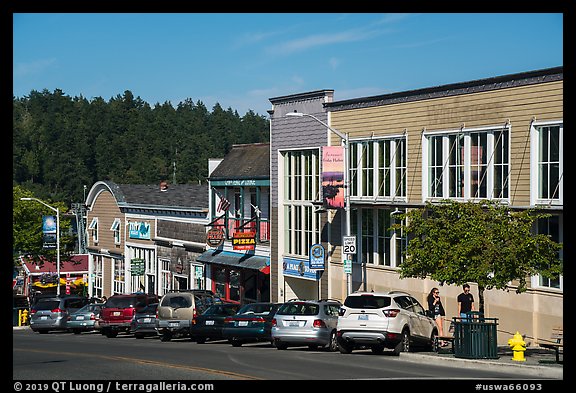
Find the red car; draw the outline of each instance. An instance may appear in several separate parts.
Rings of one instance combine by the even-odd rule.
[[[137,311],[141,310],[147,306],[154,303],[158,303],[158,297],[155,295],[139,293],[133,294],[121,294],[111,296],[105,303],[102,308],[100,315],[100,325],[101,333],[109,338],[114,338],[121,332],[130,333],[132,319]]]

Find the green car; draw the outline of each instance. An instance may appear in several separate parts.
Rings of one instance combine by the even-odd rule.
[[[88,304],[69,315],[67,319],[66,326],[67,329],[70,330],[76,334],[80,334],[82,332],[94,331],[99,329],[99,324],[98,324],[100,312],[103,304]]]
[[[206,340],[222,340],[223,338],[222,330],[224,325],[225,318],[236,314],[241,307],[239,304],[229,303],[224,304],[216,304],[211,306],[200,315],[196,317],[194,324],[190,328],[190,338],[200,344],[205,343]]]
[[[271,343],[273,342],[271,335],[272,321],[276,312],[283,303],[252,303],[244,306],[239,310],[237,314],[224,318],[223,337],[229,341],[233,346],[238,347],[245,343],[250,342],[267,341]]]

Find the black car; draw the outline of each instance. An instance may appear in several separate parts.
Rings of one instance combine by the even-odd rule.
[[[240,304],[227,303],[225,304],[216,304],[211,306],[203,313],[196,318],[195,322],[190,329],[190,335],[193,340],[200,344],[204,343],[207,340],[219,340],[223,339],[222,330],[225,318],[236,314],[240,307]]]
[[[245,343],[250,342],[267,341],[273,343],[271,333],[272,325],[272,321],[277,310],[282,303],[274,303],[267,302],[263,303],[253,303],[245,305],[239,310],[237,314],[224,318],[223,337],[229,341],[234,347],[238,347]]]
[[[132,320],[130,328],[130,333],[134,334],[136,338],[140,339],[146,336],[157,336],[158,332],[156,328],[156,323],[158,303],[153,303],[136,311]]]

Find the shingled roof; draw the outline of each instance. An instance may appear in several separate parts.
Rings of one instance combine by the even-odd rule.
[[[233,145],[231,150],[213,172],[210,176],[211,180],[248,179],[270,179],[270,147],[269,143],[256,143],[252,144]]]
[[[207,210],[209,205],[208,198],[208,184],[166,184],[165,188],[158,184],[117,184],[111,181],[103,181],[112,192],[117,202],[119,207],[162,208],[175,208],[181,210]]]

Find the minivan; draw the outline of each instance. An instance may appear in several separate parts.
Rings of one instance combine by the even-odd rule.
[[[38,300],[32,307],[30,313],[30,326],[33,331],[41,333],[46,333],[51,330],[67,330],[67,320],[69,315],[85,306],[89,302],[87,298],[74,295],[64,295],[62,296],[45,297]]]

